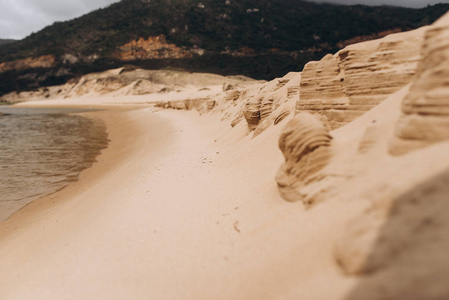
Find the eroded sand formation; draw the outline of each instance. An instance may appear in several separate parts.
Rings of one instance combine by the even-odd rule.
[[[285,127],[279,141],[279,146],[285,158],[285,162],[280,168],[276,176],[276,180],[281,194],[283,198],[289,201],[296,201],[301,200],[307,196],[300,193],[300,189],[312,181],[315,174],[326,166],[329,161],[332,154],[331,147],[331,142],[332,138],[328,131],[317,117],[308,113],[300,113],[295,116]]]
[[[320,201],[339,202],[342,206],[357,200],[363,208],[349,217],[344,231],[333,238],[333,253],[335,262],[346,276],[358,278],[359,284],[346,299],[443,299],[449,297],[449,290],[446,284],[449,274],[449,266],[446,253],[449,248],[449,228],[447,207],[448,166],[446,144],[438,143],[449,139],[448,99],[449,57],[449,14],[432,26],[405,33],[395,34],[382,39],[350,46],[333,55],[328,55],[318,62],[309,62],[301,74],[293,74],[255,88],[235,91],[217,100],[218,106],[212,112],[221,112],[225,119],[231,115],[233,128],[244,119],[247,133],[256,136],[277,122],[272,120],[281,117],[290,119],[281,133],[279,145],[286,159],[276,177],[280,193],[287,201],[301,201],[311,210]],[[299,86],[301,91],[292,100],[287,95]],[[232,105],[240,107],[236,110],[229,110]],[[412,150],[413,155],[404,155]],[[425,288],[416,289],[416,284]],[[278,93],[283,90],[282,98]]]
[[[345,273],[351,275],[365,275],[360,285],[349,295],[347,299],[396,299],[400,298],[419,299],[443,299],[448,297],[449,291],[445,283],[449,275],[449,267],[446,254],[449,245],[447,215],[441,211],[446,210],[447,202],[448,170],[447,155],[441,153],[448,145],[437,143],[448,139],[448,121],[446,109],[449,95],[447,88],[448,54],[449,14],[425,31],[425,37],[421,45],[421,53],[417,76],[413,78],[411,85],[386,100],[392,104],[383,108],[385,114],[387,108],[398,111],[394,117],[381,117],[381,109],[376,115],[375,122],[366,128],[359,145],[359,155],[366,155],[365,161],[355,161],[365,166],[365,171],[358,171],[357,175],[376,182],[364,183],[364,190],[355,194],[346,192],[360,199],[368,199],[367,208],[349,222],[345,231],[335,244],[336,259]],[[345,186],[355,185],[361,181],[355,178],[349,179]],[[334,196],[347,198],[341,190]],[[403,114],[399,117],[399,103]],[[412,155],[404,155],[414,150]],[[389,156],[389,153],[402,156]],[[414,167],[407,167],[408,163]],[[373,168],[380,168],[377,172]]]
[[[394,34],[382,39],[349,46],[333,55],[328,55],[318,62],[311,62],[306,65],[302,73],[300,92],[300,98],[296,106],[296,112],[307,111],[323,115],[333,129],[339,128],[357,118],[377,105],[411,81],[415,73],[420,56],[420,48],[425,30],[422,28],[408,33]]]
[[[289,115],[293,113],[296,101],[299,94],[299,86],[301,78],[301,73],[292,72],[281,78],[265,83],[254,83],[243,89],[238,86],[223,85],[223,92],[217,95],[211,95],[207,98],[202,98],[172,101],[158,103],[157,106],[172,109],[185,109],[190,110],[194,109],[202,114],[209,111],[213,114],[221,115],[222,120],[230,122],[231,127],[246,128],[246,133],[256,137],[271,126],[277,125]],[[213,109],[206,104],[210,101],[214,101]]]
[[[422,28],[409,32],[391,35],[381,39],[349,46],[333,55],[329,54],[320,61],[307,63],[302,73],[290,73],[283,78],[277,79],[264,85],[255,93],[254,88],[228,91],[225,98],[219,95],[215,97],[219,103],[231,100],[242,106],[236,118],[240,120],[243,115],[251,132],[259,128],[255,135],[259,134],[268,125],[265,121],[273,112],[278,113],[279,106],[285,106],[284,112],[308,112],[319,115],[322,122],[330,129],[336,129],[356,119],[411,82],[415,75],[420,61],[421,46],[423,41],[426,28]],[[179,109],[182,105],[170,103],[165,107],[173,106]],[[295,103],[295,108],[290,107],[293,99]],[[233,126],[238,122],[234,119]]]
[[[420,148],[433,143],[449,139],[449,38],[449,18],[445,17],[439,21],[426,31],[425,38],[425,42],[422,49],[422,58],[419,65],[417,73],[417,78],[413,83],[408,93],[402,103],[402,115],[396,126],[395,137],[392,141],[390,148],[391,153],[396,154],[402,154],[416,148]]]

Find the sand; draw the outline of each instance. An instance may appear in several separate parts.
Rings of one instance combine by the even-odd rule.
[[[283,159],[277,145],[280,128],[272,128],[254,140],[225,137],[228,133],[224,123],[211,116],[200,117],[196,112],[152,111],[155,109],[143,108],[132,110],[115,109],[88,114],[105,120],[111,141],[92,168],[83,172],[79,181],[57,193],[34,202],[0,225],[0,294],[6,299],[154,299],[277,299],[295,299],[299,296],[311,299],[325,299],[332,295],[343,295],[352,283],[339,272],[329,254],[332,246],[325,237],[339,228],[339,220],[344,212],[334,215],[341,207],[321,208],[307,214],[300,203],[285,203],[278,194],[273,176]],[[329,289],[310,288],[325,283]],[[309,288],[298,290],[297,282]],[[309,221],[316,218],[311,228]]]
[[[91,94],[85,97],[28,102],[28,106],[80,106],[105,109],[85,115],[104,120],[111,142],[91,168],[82,172],[79,181],[54,194],[31,203],[0,225],[0,299],[305,299],[312,300],[448,299],[449,204],[447,200],[449,176],[449,145],[446,128],[449,112],[447,83],[437,74],[446,74],[448,68],[437,59],[446,56],[449,45],[443,37],[449,32],[448,14],[435,25],[418,31],[421,35],[407,47],[418,47],[386,73],[382,62],[392,53],[400,59],[401,34],[375,42],[349,47],[341,53],[356,50],[351,56],[328,56],[311,66],[318,70],[305,76],[295,72],[267,83],[257,83],[239,90],[191,87],[181,92],[138,96],[116,95],[112,97]],[[308,106],[303,108],[300,87],[320,78],[322,87],[306,92]],[[341,58],[351,71],[356,65],[366,74],[359,79],[338,67]],[[380,81],[390,77],[389,87],[380,93],[370,80],[371,73]],[[294,193],[294,198],[284,196],[277,173]],[[381,57],[378,67],[365,69],[358,59],[370,62]],[[352,88],[358,84],[364,89],[346,94],[347,80]],[[279,147],[279,137],[289,132],[296,137],[282,139]],[[433,38],[438,41],[437,47],[431,47]],[[356,101],[366,101],[367,105],[358,105]],[[318,115],[311,117],[309,109]]]
[[[363,284],[364,277],[348,276],[341,266],[341,259],[355,269],[374,245],[376,234],[387,220],[387,216],[367,222],[376,229],[369,231],[371,239],[361,244],[362,251],[352,242],[353,236],[346,237],[348,222],[359,217],[372,218],[364,213],[379,197],[379,191],[393,199],[394,195],[418,185],[425,173],[434,174],[446,168],[446,156],[437,155],[446,147],[445,143],[426,149],[427,159],[422,159],[419,152],[395,160],[388,155],[387,146],[389,134],[385,134],[363,159],[353,156],[365,134],[365,128],[375,119],[381,131],[392,132],[398,116],[402,97],[408,91],[406,87],[358,120],[332,132],[335,156],[330,165],[330,170],[344,175],[364,168],[366,172],[338,184],[329,197],[310,208],[300,202],[288,203],[280,197],[274,177],[284,159],[278,147],[278,140],[289,117],[279,125],[269,127],[256,137],[248,136],[243,122],[231,130],[229,120],[220,118],[221,114],[205,114],[201,116],[195,111],[160,110],[153,107],[119,104],[111,106],[102,98],[91,98],[91,106],[106,109],[99,112],[90,112],[85,115],[104,120],[111,142],[91,168],[82,172],[80,180],[57,193],[31,203],[0,225],[0,294],[5,299],[302,299],[346,299]],[[51,100],[54,107],[69,104],[65,100]],[[395,183],[388,179],[400,176],[405,180]],[[356,222],[348,228],[360,228]],[[442,161],[435,160],[436,154]]]

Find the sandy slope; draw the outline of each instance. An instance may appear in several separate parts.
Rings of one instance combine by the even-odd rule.
[[[307,215],[299,204],[287,204],[278,196],[272,174],[283,159],[276,146],[277,131],[269,132],[252,141],[218,143],[213,140],[222,137],[223,124],[211,118],[200,119],[194,114],[167,112],[155,114],[144,109],[139,111],[99,113],[99,117],[104,118],[110,131],[111,144],[94,167],[84,172],[81,180],[61,192],[31,204],[1,225],[0,270],[0,294],[10,299],[149,299],[194,299],[276,299],[280,298],[295,299],[303,293],[309,297],[325,299],[331,295],[342,294],[349,283],[333,264],[326,236],[336,230],[339,222],[329,222],[329,209],[323,208]],[[325,290],[314,288],[324,282],[333,289]],[[322,215],[312,228],[309,224],[316,214]],[[298,290],[298,282],[309,288]]]
[[[58,193],[35,202],[20,211],[0,226],[0,294],[9,299],[164,299],[343,299],[358,287],[361,278],[346,276],[341,270],[335,255],[335,245],[344,235],[348,221],[360,215],[371,203],[359,195],[385,183],[385,172],[421,174],[424,164],[410,165],[408,170],[403,167],[410,159],[400,164],[391,164],[385,150],[374,152],[374,160],[382,156],[386,167],[381,169],[382,177],[376,172],[349,180],[332,197],[310,209],[305,209],[301,203],[286,203],[278,194],[274,176],[284,158],[276,145],[283,126],[271,127],[255,138],[247,136],[243,126],[230,130],[229,124],[213,115],[200,116],[195,112],[159,111],[149,108],[128,110],[116,109],[92,114],[106,121],[111,141],[110,147],[101,155],[98,163],[82,174],[81,180]],[[334,132],[336,156],[342,161],[354,158],[348,152],[364,135],[363,129],[376,118],[381,126],[392,127],[399,112],[399,104],[403,90],[357,121]]]
[[[398,160],[390,158],[387,151],[388,133],[381,137],[376,147],[362,159],[354,155],[367,127],[375,119],[380,131],[393,130],[402,96],[408,91],[406,87],[360,119],[332,133],[335,141],[335,158],[330,165],[330,171],[345,175],[357,174],[330,191],[335,195],[307,210],[301,203],[286,203],[278,194],[274,175],[284,159],[276,144],[283,126],[270,127],[255,138],[249,137],[243,123],[230,131],[228,120],[221,121],[215,114],[199,116],[196,112],[161,111],[145,108],[128,111],[121,109],[93,113],[106,121],[111,140],[110,147],[101,155],[98,163],[82,174],[81,180],[58,193],[35,202],[20,211],[0,226],[0,294],[6,299],[174,299],[343,299],[363,284],[363,278],[348,276],[341,270],[338,259],[348,261],[343,254],[349,254],[349,262],[362,255],[362,260],[373,245],[376,236],[361,244],[364,251],[344,244],[348,221],[359,217],[378,197],[379,193],[395,195],[407,190],[421,180],[425,171],[431,176],[446,167],[447,158],[440,155],[440,149],[447,149],[445,144],[424,150],[441,158],[422,160],[420,154],[412,154]],[[385,217],[368,222],[378,229],[386,221]],[[390,181],[403,176],[404,181]],[[368,171],[360,174],[360,168]]]
[[[26,105],[84,105],[104,107],[109,110],[89,114],[105,120],[112,142],[92,168],[83,172],[80,181],[55,194],[30,204],[0,225],[0,295],[6,299],[334,299],[447,299],[449,295],[447,250],[449,246],[449,203],[447,199],[449,176],[449,145],[445,128],[434,124],[447,124],[448,91],[445,77],[448,67],[438,59],[447,57],[449,24],[449,14],[432,27],[418,32],[423,51],[417,60],[415,48],[411,57],[416,73],[407,71],[410,64],[401,62],[409,75],[380,96],[368,80],[371,72],[385,72],[381,62],[364,75],[364,95],[357,95],[357,102],[375,95],[377,106],[353,121],[341,119],[342,127],[331,131],[332,118],[339,119],[333,106],[320,117],[291,113],[302,99],[298,97],[301,74],[293,73],[265,84],[256,84],[241,90],[192,92],[115,97],[97,96],[30,103]],[[314,66],[323,71],[328,63],[333,67],[322,88],[314,90],[312,111],[331,98],[343,99],[338,108],[351,109],[351,97],[341,98],[346,75],[330,55]],[[355,63],[358,57],[371,61],[401,52],[388,49],[400,45],[400,35],[395,35],[393,44],[388,37],[380,50],[356,45],[362,56],[353,55],[349,70],[366,65]],[[293,190],[299,201],[290,203],[281,199],[275,179],[276,172],[292,186],[278,186]],[[286,133],[294,139],[281,138],[282,154],[278,147],[278,139]],[[150,104],[160,107],[194,111],[160,110]],[[326,154],[326,162],[320,161],[322,152]]]

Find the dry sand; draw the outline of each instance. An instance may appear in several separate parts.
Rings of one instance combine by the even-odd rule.
[[[361,284],[363,277],[347,276],[336,259],[346,252],[357,259],[367,253],[343,248],[336,257],[336,245],[347,230],[348,221],[360,215],[372,203],[369,198],[377,194],[380,185],[383,194],[405,191],[422,178],[425,170],[431,175],[446,167],[446,154],[439,162],[429,156],[423,161],[417,153],[393,161],[387,153],[388,134],[383,135],[370,157],[351,165],[345,162],[352,159],[365,130],[376,119],[380,130],[391,130],[400,111],[399,104],[407,87],[358,120],[333,132],[335,156],[330,171],[348,175],[348,168],[366,168],[367,172],[338,185],[334,196],[308,210],[300,202],[288,203],[279,196],[274,175],[284,159],[277,145],[283,126],[271,126],[255,138],[248,136],[243,124],[231,130],[228,122],[210,114],[200,116],[196,111],[157,111],[153,108],[118,105],[101,112],[86,114],[105,121],[111,142],[94,166],[81,174],[80,180],[57,193],[34,202],[0,225],[0,293],[2,299],[291,299],[344,299]],[[403,182],[388,185],[389,178],[406,175]],[[438,153],[447,145],[441,144],[435,149],[425,149],[430,153]],[[91,98],[92,106],[106,102],[103,98]],[[375,236],[362,246],[372,248]],[[368,223],[380,227],[387,219]],[[67,105],[67,100],[61,100],[58,105]]]
[[[61,191],[31,204],[0,225],[0,294],[5,299],[270,299],[305,297],[309,299],[326,299],[344,294],[353,281],[344,277],[334,263],[329,251],[332,246],[327,236],[340,228],[345,213],[340,206],[322,207],[307,214],[300,204],[285,203],[278,195],[273,175],[283,159],[277,147],[279,128],[271,128],[255,139],[228,136],[228,125],[210,116],[199,117],[196,112],[153,112],[149,108],[134,110],[114,110],[92,113],[106,122],[111,143],[93,167],[83,172],[80,180]],[[298,289],[298,281],[303,288]]]
[[[426,50],[417,58],[418,51],[385,73],[382,62],[392,54],[400,58],[401,34],[364,48],[362,44],[348,48],[352,55],[330,56],[310,66],[319,71],[307,73],[306,80],[323,80],[320,89],[307,91],[308,107],[325,116],[330,125],[305,117],[301,124],[291,112],[302,105],[297,91],[302,74],[294,73],[265,84],[259,83],[244,90],[220,92],[218,87],[199,92],[197,86],[183,92],[140,96],[94,96],[33,102],[25,105],[80,106],[104,107],[105,111],[87,114],[105,121],[111,142],[93,167],[83,172],[79,181],[59,192],[31,203],[0,225],[0,299],[305,299],[309,300],[440,299],[448,299],[449,204],[447,200],[449,176],[449,145],[445,128],[434,125],[447,124],[449,111],[447,83],[438,76],[449,69],[436,58],[446,57],[449,44],[444,37],[449,31],[449,15],[428,31],[423,29],[413,45]],[[305,141],[298,136],[299,144],[285,146],[287,160],[279,172],[291,182],[301,201],[289,203],[281,198],[274,176],[285,160],[277,144],[284,127],[296,123],[306,132],[318,132],[318,138],[325,137],[326,162],[313,172],[314,151],[321,146],[310,133]],[[379,68],[364,70],[363,80],[336,67],[340,59],[353,71],[359,60],[371,62],[380,58]],[[380,91],[369,81],[371,72],[380,80],[406,73],[398,83],[390,80],[388,89]],[[364,86],[363,93],[346,97],[345,84]],[[359,117],[367,107],[351,103],[364,100],[376,107]],[[184,109],[195,108],[199,111],[160,110],[151,105],[158,102],[158,107]],[[335,112],[335,105],[348,108],[348,116]],[[432,140],[420,128],[431,128]],[[432,39],[438,40],[437,47],[430,47]],[[287,118],[275,126],[281,117]]]

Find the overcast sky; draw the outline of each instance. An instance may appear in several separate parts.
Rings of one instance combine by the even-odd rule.
[[[49,25],[56,21],[62,21],[74,18],[96,9],[107,6],[112,3],[119,1],[117,0],[0,0],[0,38],[5,38],[20,39]]]
[[[0,38],[5,38],[20,39],[49,25],[56,21],[62,21],[71,19],[82,15],[88,12],[98,8],[107,6],[112,3],[119,1],[117,0],[0,0]],[[308,1],[348,4],[356,4],[379,5],[385,4],[410,7],[423,7],[429,4],[442,3],[449,3],[449,0],[324,0],[310,0]]]
[[[391,5],[408,7],[417,8],[421,8],[426,6],[430,4],[445,3],[449,3],[449,0],[310,0],[308,1],[319,2],[346,4],[352,5],[354,4],[377,5]]]

